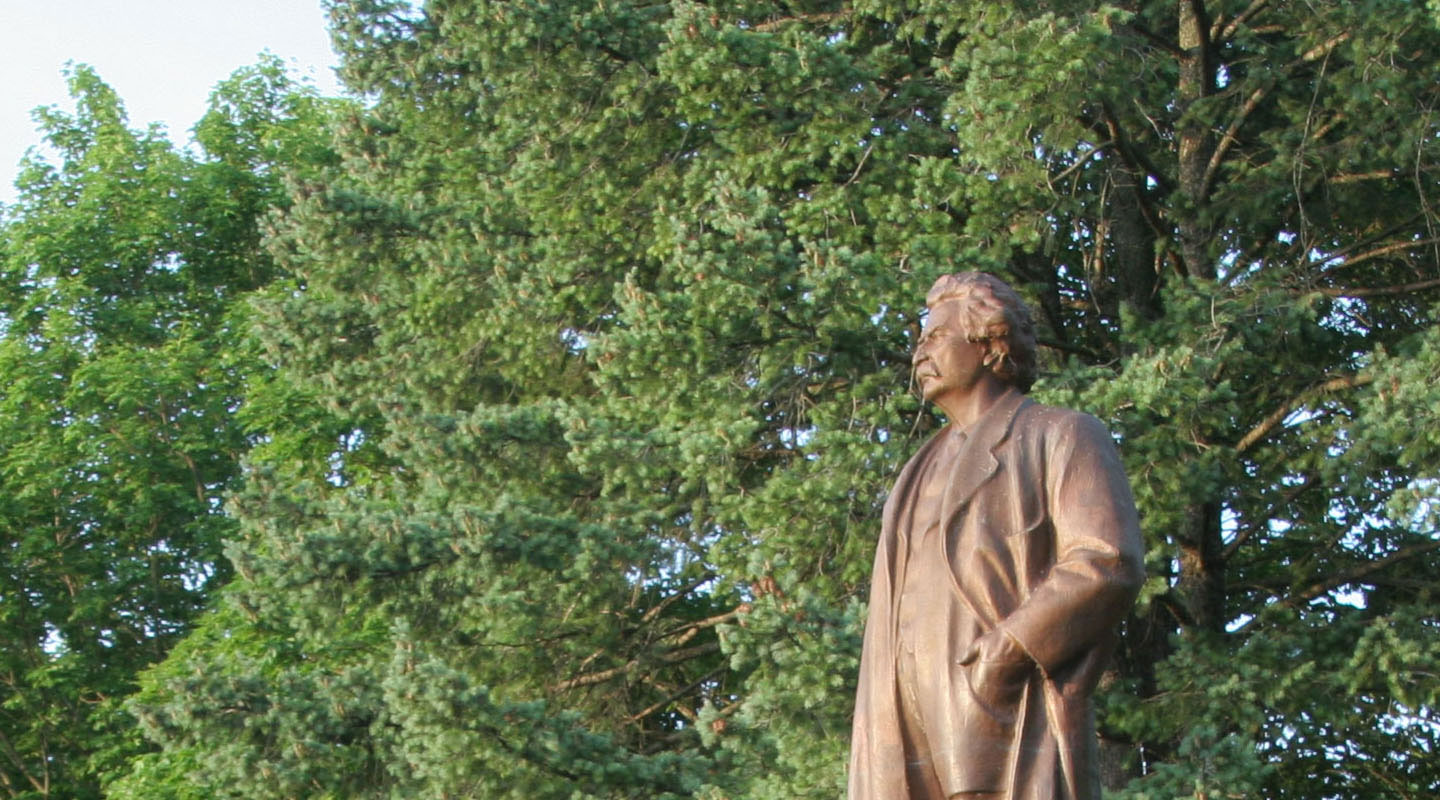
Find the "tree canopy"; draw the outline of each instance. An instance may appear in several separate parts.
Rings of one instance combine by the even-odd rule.
[[[1098,702],[1107,785],[1114,797],[1422,798],[1439,790],[1436,664],[1440,370],[1436,11],[1399,0],[1312,5],[1274,0],[1148,3],[733,2],[338,0],[329,4],[345,83],[363,101],[330,118],[334,150],[295,148],[259,177],[292,176],[265,228],[267,279],[244,284],[243,325],[258,349],[242,397],[214,412],[247,460],[206,485],[203,519],[222,527],[192,559],[234,579],[126,704],[158,751],[128,758],[107,786],[115,797],[840,797],[851,706],[879,509],[899,464],[944,422],[907,392],[924,291],[943,272],[984,268],[1013,282],[1037,310],[1044,361],[1036,398],[1096,413],[1114,431],[1141,509],[1149,578]],[[91,334],[96,342],[152,330],[163,311],[146,308]],[[77,437],[98,411],[59,421],[13,411],[13,423]],[[170,374],[116,365],[107,388]],[[85,269],[127,286],[100,254]],[[58,664],[39,633],[31,658]]]
[[[5,209],[0,234],[0,404],[0,640],[0,796],[11,798],[99,797],[102,779],[147,748],[121,703],[135,688],[138,671],[161,660],[231,574],[220,548],[237,526],[221,507],[226,493],[238,485],[241,457],[254,438],[235,421],[235,407],[264,366],[248,336],[244,298],[280,273],[260,248],[259,215],[284,202],[278,164],[319,164],[317,101],[291,84],[274,58],[237,74],[216,88],[209,113],[195,129],[198,153],[179,152],[158,128],[140,131],[128,127],[122,102],[91,68],[77,67],[69,75],[75,113],[43,108],[37,114],[54,159],[33,154],[22,167],[17,204]]]

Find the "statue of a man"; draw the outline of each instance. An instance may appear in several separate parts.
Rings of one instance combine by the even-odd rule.
[[[853,729],[849,784],[850,800],[1001,798],[1008,800],[1099,800],[1100,790],[1091,695],[1112,651],[1115,626],[1130,609],[1142,580],[1142,551],[1134,502],[1113,443],[1100,421],[1080,412],[1040,405],[1023,396],[1036,377],[1034,327],[1027,308],[1008,285],[989,274],[970,272],[942,277],[928,293],[929,316],[913,356],[914,377],[924,397],[942,410],[949,421],[903,468],[885,507],[874,570]]]

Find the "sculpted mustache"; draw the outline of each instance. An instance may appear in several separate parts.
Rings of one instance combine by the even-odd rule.
[[[923,399],[923,393],[919,384],[920,380],[926,377],[940,377],[939,372],[934,368],[932,364],[925,363],[926,370],[923,374],[918,367],[913,365],[909,373],[909,381],[908,392],[918,398]]]

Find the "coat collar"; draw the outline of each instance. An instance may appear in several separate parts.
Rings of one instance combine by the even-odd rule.
[[[1012,387],[991,405],[972,427],[957,457],[957,463],[942,499],[942,519],[948,524],[956,513],[968,502],[981,485],[997,471],[999,464],[992,451],[1007,437],[1018,410],[1032,401]]]

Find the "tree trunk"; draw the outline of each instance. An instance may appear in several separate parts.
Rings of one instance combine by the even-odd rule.
[[[1194,115],[1194,103],[1212,93],[1214,86],[1214,70],[1210,54],[1207,17],[1202,0],[1179,0],[1179,23],[1180,73],[1177,99],[1181,116],[1178,129],[1178,154],[1179,188],[1182,198],[1177,210],[1183,263],[1189,275],[1207,278],[1214,278],[1215,266],[1208,253],[1211,232],[1206,217],[1207,191],[1204,185],[1206,168],[1213,146],[1206,121]]]
[[[1213,501],[1202,501],[1189,506],[1186,511],[1187,516],[1180,534],[1180,572],[1176,591],[1190,624],[1201,631],[1222,632],[1225,622],[1225,580],[1223,546],[1220,534],[1220,503]]]

